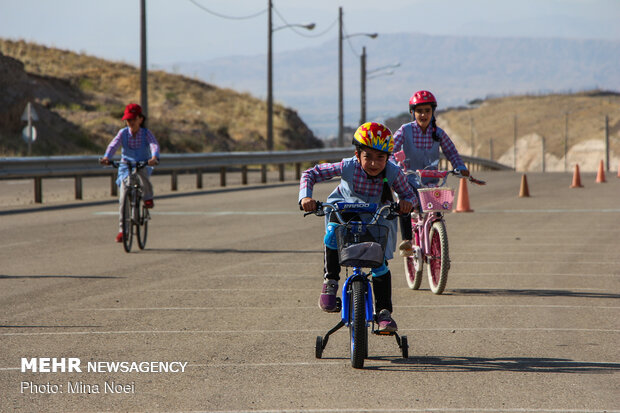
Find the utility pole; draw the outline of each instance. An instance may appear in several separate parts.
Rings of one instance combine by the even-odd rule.
[[[564,172],[568,171],[567,170],[567,162],[568,142],[568,112],[565,112],[565,124],[564,145]]]
[[[141,101],[142,111],[145,116],[149,115],[148,114],[148,107],[147,84],[147,64],[146,33],[146,19],[145,0],[141,0],[140,6],[141,10]]]
[[[606,115],[605,118],[605,158],[606,170],[609,171],[609,154],[610,150],[609,149],[609,122],[608,115]]]
[[[343,28],[342,7],[339,7],[339,42],[338,40],[339,49],[338,56],[339,54],[338,69],[338,82],[339,86],[338,93],[338,147],[344,147],[343,124],[343,65]]]
[[[273,96],[272,63],[272,36],[273,32],[272,27],[272,1],[268,0],[268,63],[267,67],[268,77],[268,87],[267,106],[268,110],[267,117],[267,150],[269,151],[273,150]]]
[[[514,123],[513,140],[514,144],[513,149],[514,165],[514,169],[516,172],[517,168],[517,116],[515,113],[514,118]]]
[[[362,49],[362,54],[360,59],[361,65],[361,71],[360,75],[361,83],[361,98],[360,121],[360,125],[366,123],[366,51],[365,46]]]

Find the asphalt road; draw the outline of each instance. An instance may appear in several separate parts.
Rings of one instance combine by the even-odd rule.
[[[321,360],[314,357],[315,338],[336,324],[338,315],[322,313],[316,306],[322,280],[322,220],[313,216],[303,218],[296,205],[297,185],[293,182],[167,194],[157,197],[146,250],[127,253],[113,241],[117,228],[116,203],[108,197],[91,202],[0,208],[0,411],[124,411],[425,412],[619,412],[620,404],[620,180],[612,175],[605,184],[595,184],[593,174],[582,174],[583,189],[569,189],[571,174],[528,174],[530,198],[518,198],[521,175],[509,172],[487,172],[477,174],[490,183],[485,187],[469,187],[470,205],[476,212],[446,215],[452,263],[447,289],[441,297],[431,293],[425,280],[419,292],[407,289],[401,258],[392,261],[394,306],[400,333],[409,337],[409,359],[402,359],[394,338],[370,336],[369,357],[362,371],[350,366],[347,330],[341,330],[332,336]],[[21,372],[23,358],[79,358],[82,372]],[[101,366],[111,362],[127,362],[127,367],[144,368],[143,362],[168,362],[177,372],[137,372],[87,371],[88,362]],[[335,184],[319,184],[315,197],[324,199]]]

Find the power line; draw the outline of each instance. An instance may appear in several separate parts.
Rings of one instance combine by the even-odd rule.
[[[267,12],[269,10],[265,9],[263,10],[248,16],[229,16],[218,13],[211,10],[201,5],[194,0],[188,0],[196,6],[204,11],[217,17],[233,20],[242,20],[254,18],[263,14]]]

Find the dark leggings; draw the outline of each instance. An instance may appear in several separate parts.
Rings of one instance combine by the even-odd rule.
[[[378,314],[382,309],[386,309],[392,313],[391,286],[391,273],[389,270],[388,272],[378,277],[372,275],[372,280],[373,292],[375,300],[375,312]],[[328,279],[339,280],[341,268],[339,261],[338,251],[325,246],[324,261],[325,278]],[[330,222],[338,222],[333,213],[330,218]],[[347,221],[351,217],[343,216]],[[384,265],[388,265],[387,260]]]

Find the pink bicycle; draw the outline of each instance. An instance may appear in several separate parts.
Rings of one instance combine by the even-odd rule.
[[[455,170],[447,171],[426,170],[406,171],[407,174],[417,174],[421,183],[423,178],[435,178],[444,179],[438,184],[423,185],[418,190],[421,212],[412,214],[411,222],[413,237],[412,243],[414,251],[412,256],[404,258],[405,271],[407,283],[410,289],[418,290],[422,280],[423,266],[426,262],[429,285],[431,290],[435,294],[442,294],[446,286],[450,264],[448,239],[446,225],[444,220],[443,213],[452,209],[454,194],[454,189],[445,187],[447,176],[451,174],[461,177],[460,173]],[[486,183],[469,176],[467,180],[482,186]]]

